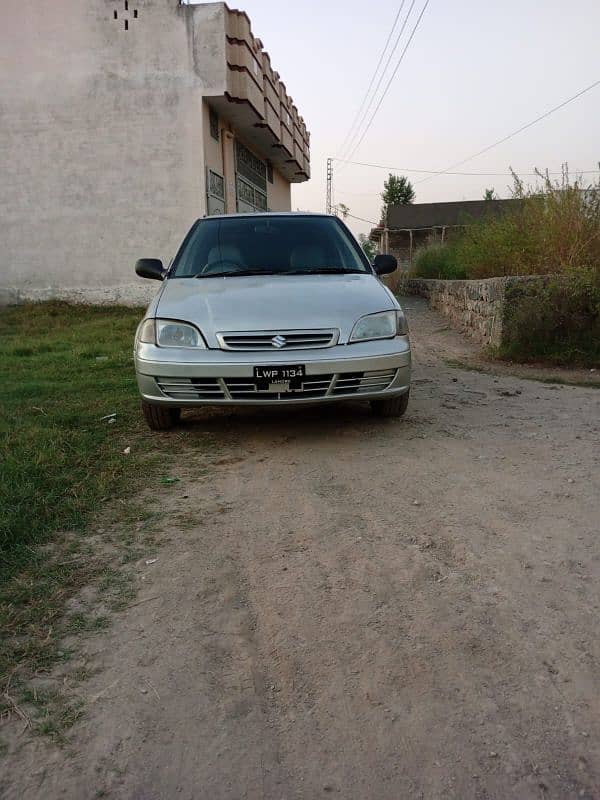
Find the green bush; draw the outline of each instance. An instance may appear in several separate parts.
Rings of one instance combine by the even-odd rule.
[[[477,279],[511,275],[522,275],[537,274],[538,270],[532,266],[536,262],[535,253],[534,234],[522,210],[516,211],[508,211],[500,217],[491,217],[474,222],[467,227],[455,243],[456,255],[460,259],[469,278]]]
[[[517,361],[532,361],[539,360],[566,366],[600,366],[600,276],[598,270],[588,268],[571,271],[568,276],[553,276],[525,283],[518,283],[507,287],[503,333],[503,342],[498,355]]]
[[[411,272],[414,276],[436,278],[465,278],[478,279],[505,276],[568,274],[580,270],[600,271],[600,180],[586,187],[579,179],[571,180],[565,167],[561,181],[552,181],[547,175],[537,172],[541,182],[537,187],[525,188],[516,174],[513,197],[521,202],[498,217],[490,215],[478,220],[464,220],[465,226],[461,233],[454,231],[452,240],[444,245],[437,241],[420,250],[415,257]]]
[[[465,269],[457,262],[456,250],[454,246],[437,242],[432,242],[419,250],[414,258],[410,273],[412,277],[443,279],[461,279],[467,277]]]
[[[472,279],[512,275],[559,274],[580,270],[600,270],[600,180],[585,187],[579,179],[571,180],[565,167],[561,181],[552,181],[547,175],[537,172],[542,184],[526,190],[516,174],[513,197],[521,201],[519,205],[498,217],[491,216],[469,224],[455,244],[457,257]]]

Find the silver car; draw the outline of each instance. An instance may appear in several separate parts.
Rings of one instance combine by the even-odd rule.
[[[327,403],[345,400],[368,400],[377,415],[401,416],[407,408],[410,387],[411,353],[406,319],[398,302],[377,276],[396,270],[396,258],[379,254],[372,265],[342,220],[330,215],[293,213],[212,216],[195,222],[168,270],[157,259],[142,259],[135,265],[138,276],[164,281],[138,328],[135,341],[135,366],[145,419],[152,430],[167,430],[178,421],[182,408],[210,405],[278,405]]]

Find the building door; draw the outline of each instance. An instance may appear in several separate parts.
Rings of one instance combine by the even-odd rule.
[[[267,164],[257,157],[245,146],[236,140],[235,146],[236,166],[236,186],[237,208],[238,213],[262,212],[268,210],[267,195]]]

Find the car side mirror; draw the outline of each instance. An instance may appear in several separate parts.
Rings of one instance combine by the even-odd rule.
[[[382,275],[391,273],[396,270],[398,265],[396,257],[389,254],[380,254],[375,257],[373,264],[373,267],[377,275]]]
[[[150,258],[144,258],[138,260],[135,266],[136,273],[139,277],[163,281],[166,273],[161,260]]]

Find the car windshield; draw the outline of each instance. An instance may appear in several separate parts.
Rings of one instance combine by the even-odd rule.
[[[269,274],[284,274],[371,273],[370,268],[359,247],[341,222],[331,217],[309,216],[240,216],[228,218],[208,218],[199,222],[188,237],[174,263],[170,278],[201,278]]]

